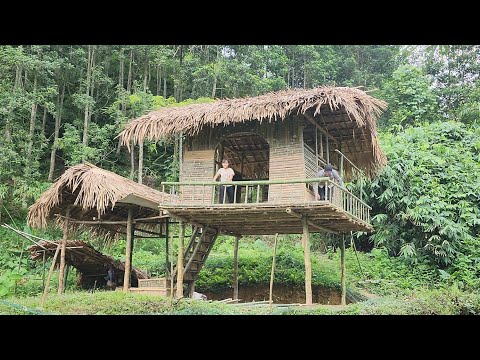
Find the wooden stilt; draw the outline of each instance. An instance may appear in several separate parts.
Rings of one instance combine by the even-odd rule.
[[[173,246],[173,231],[171,231],[170,240],[170,249],[169,247],[170,253],[170,306],[172,306],[174,293],[174,284],[173,263],[174,259]]]
[[[42,262],[42,286],[45,287],[45,262],[46,252],[44,249],[43,253]]]
[[[44,290],[41,301],[41,307],[45,306],[44,305],[50,282],[58,255],[60,252],[61,247],[62,245],[60,241],[58,244],[53,258],[52,261]]]
[[[61,254],[59,271],[58,278],[59,285],[58,286],[58,294],[60,294],[64,293],[65,283],[64,283],[65,261],[66,245],[68,237],[69,218],[70,212],[70,208],[68,207],[66,211],[66,218],[64,224],[63,234],[63,238],[61,244]]]
[[[66,264],[65,267],[63,278],[64,287],[64,291],[62,292],[65,292],[68,276],[70,269],[71,268],[70,265]]]
[[[132,232],[133,208],[129,206],[128,212],[127,229],[126,233],[127,233],[126,247],[125,264],[125,268],[123,288],[123,292],[128,292],[130,287],[131,269],[131,262],[132,244],[133,240],[132,239]]]
[[[346,274],[345,253],[345,235],[342,236],[341,247],[341,292],[341,305],[345,306],[346,304]]]
[[[233,300],[237,300],[238,298],[238,249],[240,236],[236,236],[235,238],[234,257],[234,264],[233,285]]]
[[[183,281],[184,259],[184,247],[185,223],[180,220],[180,233],[178,241],[178,250],[177,273],[177,281],[176,298],[179,299],[183,297]]]
[[[278,233],[276,233],[274,243],[274,249],[273,254],[272,265],[270,281],[269,300],[269,301],[270,306],[273,302],[273,286],[274,276],[275,262],[277,245]]]
[[[311,285],[312,275],[311,270],[310,251],[309,236],[308,221],[306,216],[302,216],[303,236],[304,252],[305,274],[305,285],[306,301],[306,305],[312,305],[312,283]]]

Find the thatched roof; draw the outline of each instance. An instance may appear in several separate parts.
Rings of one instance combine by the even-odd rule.
[[[161,202],[166,194],[130,180],[112,172],[105,170],[88,163],[84,163],[71,167],[47,190],[41,196],[29,209],[27,220],[29,226],[41,228],[46,227],[49,220],[54,220],[56,214],[65,215],[66,209],[70,207],[70,218],[87,221],[98,220],[124,221],[127,217],[129,204],[123,201],[129,194],[136,194],[157,204]],[[107,236],[113,236],[120,231],[119,225],[92,225],[93,231]],[[158,215],[160,210],[146,207],[139,206],[135,207],[135,217],[145,217]],[[146,225],[137,225],[137,229]],[[61,217],[57,222],[62,223]],[[72,229],[78,226],[72,225]]]
[[[374,98],[358,88],[338,87],[319,87],[312,89],[297,89],[274,92],[255,97],[221,100],[210,103],[194,104],[183,107],[170,107],[151,112],[129,122],[119,136],[123,144],[129,146],[130,142],[137,144],[143,139],[156,140],[171,134],[182,132],[189,135],[196,135],[206,126],[223,126],[250,121],[267,121],[271,122],[285,119],[290,114],[306,114],[311,116],[333,136],[344,142],[352,141],[363,142],[368,142],[371,166],[380,166],[386,163],[386,159],[379,147],[377,141],[376,119],[387,106],[384,101]],[[361,146],[355,151],[353,145],[350,152],[366,152]]]
[[[75,267],[81,275],[81,282],[84,287],[91,287],[88,285],[93,285],[94,281],[97,281],[97,287],[105,285],[106,283],[105,277],[111,265],[112,266],[119,283],[123,283],[123,278],[125,270],[125,264],[122,262],[100,252],[84,241],[78,240],[68,240],[66,246],[65,258],[66,264]],[[58,242],[46,241],[40,241],[40,242],[27,248],[30,253],[33,260],[42,261],[44,248],[46,249],[46,258],[53,257],[58,244]],[[146,273],[132,266],[132,286],[136,286],[138,279],[146,279],[150,277]]]

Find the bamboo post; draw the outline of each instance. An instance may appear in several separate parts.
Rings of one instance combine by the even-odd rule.
[[[173,229],[172,229],[170,237],[170,243],[169,248],[171,248],[166,250],[168,251],[169,249],[170,253],[170,306],[172,306],[173,300],[174,279],[173,268],[174,253],[173,250]]]
[[[169,219],[167,218],[165,222],[165,242],[166,240],[165,249],[165,259],[166,273],[167,277],[169,273],[169,231]],[[172,275],[170,271],[170,276]]]
[[[238,249],[240,236],[236,236],[235,238],[234,257],[234,264],[233,285],[233,300],[237,300],[238,298]]]
[[[305,285],[306,301],[306,305],[312,305],[312,286],[311,282],[312,278],[311,267],[310,253],[309,234],[308,224],[306,215],[302,217],[303,233],[304,254],[305,272]]]
[[[128,208],[128,213],[127,228],[126,232],[127,236],[126,246],[125,267],[124,278],[123,291],[128,292],[130,287],[131,267],[132,240],[132,228],[133,208],[131,207]]]
[[[65,267],[63,278],[64,286],[64,291],[65,293],[65,289],[67,282],[67,280],[70,269],[70,265],[66,264]]]
[[[178,241],[178,249],[177,272],[177,281],[176,298],[181,299],[183,296],[183,279],[184,257],[184,245],[185,225],[183,221],[180,221],[180,233]]]
[[[42,286],[45,287],[45,266],[46,250],[43,251],[42,264]]]
[[[48,290],[49,284],[52,276],[56,261],[62,245],[61,244],[60,242],[59,242],[56,249],[49,272],[44,290],[41,301],[41,307],[43,307],[45,302],[46,297]]]
[[[276,233],[274,243],[274,248],[272,261],[272,265],[270,281],[269,298],[269,304],[272,305],[273,301],[273,286],[274,276],[275,262],[277,245],[278,233]]]
[[[59,271],[58,278],[58,294],[60,294],[64,293],[65,285],[64,281],[65,263],[65,259],[66,247],[68,236],[68,232],[70,212],[70,207],[68,207],[66,211],[66,218],[64,224],[63,234],[63,238],[61,244],[61,254]]]
[[[341,294],[341,305],[344,306],[346,305],[346,276],[345,255],[345,235],[342,236],[341,249],[341,289],[342,293]]]

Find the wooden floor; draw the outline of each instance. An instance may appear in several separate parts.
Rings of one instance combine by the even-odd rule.
[[[307,215],[311,223],[319,226],[319,228],[309,225],[310,232],[323,232],[346,233],[352,231],[362,231],[369,232],[374,229],[371,225],[339,209],[327,201],[313,201],[306,204],[250,204],[246,205],[242,204],[185,206],[177,204],[173,205],[160,205],[160,209],[168,211],[171,215],[180,217],[192,223],[197,223],[203,225],[209,225],[227,233],[242,235],[266,235],[278,233],[301,234],[303,230],[301,219],[293,214]],[[291,209],[293,213],[288,213],[286,209]]]

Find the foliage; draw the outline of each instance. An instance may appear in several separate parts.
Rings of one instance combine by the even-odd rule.
[[[432,76],[435,86],[435,90],[442,113],[446,118],[453,119],[469,124],[475,124],[478,120],[480,113],[479,101],[480,101],[479,83],[480,63],[480,46],[476,45],[445,45],[443,46],[431,46],[426,49],[424,59],[426,73]]]
[[[478,235],[480,222],[479,195],[480,181],[477,175],[480,170],[479,146],[480,142],[479,132],[470,131],[461,123],[451,121],[434,123],[421,127],[410,128],[396,135],[385,134],[382,139],[383,147],[387,154],[389,161],[379,176],[366,186],[369,197],[366,201],[373,206],[373,221],[376,231],[371,237],[376,246],[387,248],[391,255],[400,255],[412,263],[431,262],[444,267],[451,264],[460,254],[465,243]]]
[[[8,270],[3,272],[0,276],[0,298],[10,296],[8,295],[13,295],[14,289],[16,285],[16,284],[22,277],[19,273],[12,271],[8,271]]]
[[[238,260],[239,268],[238,277],[239,285],[269,284],[272,263],[273,249],[263,241],[259,239],[251,239],[246,241],[242,240],[239,245]],[[195,287],[200,291],[212,291],[232,287],[233,277],[233,247],[229,241],[228,252],[218,252],[213,250],[201,271]],[[275,264],[275,282],[286,285],[298,285],[303,286],[305,281],[305,272],[303,250],[300,244],[294,245],[282,241],[278,246]],[[338,288],[339,278],[339,270],[335,263],[326,259],[318,259],[312,256],[312,285],[334,288]],[[222,249],[222,245],[215,245]]]
[[[430,122],[434,120],[437,113],[435,97],[430,87],[430,80],[422,74],[422,69],[408,65],[403,65],[394,71],[391,78],[386,80],[379,95],[388,103],[387,111],[383,114],[379,122],[381,126],[393,126],[397,129],[401,129],[407,126],[411,126],[420,125],[425,122]]]

